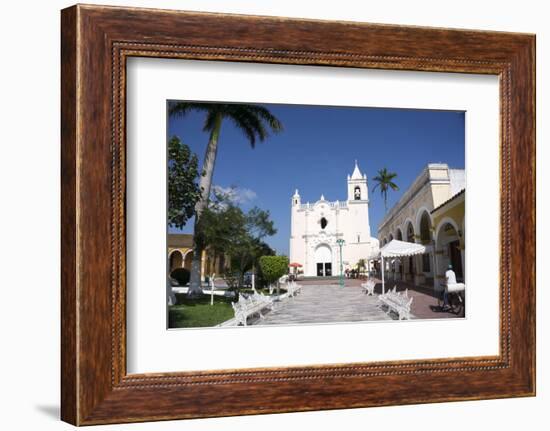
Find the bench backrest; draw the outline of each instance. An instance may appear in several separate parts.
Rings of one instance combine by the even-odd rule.
[[[395,285],[394,288],[386,293],[383,297],[384,298],[395,303],[400,306],[406,307],[410,307],[413,298],[408,296],[408,288],[403,292],[397,292]]]

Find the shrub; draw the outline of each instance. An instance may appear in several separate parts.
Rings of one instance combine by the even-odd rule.
[[[190,271],[185,268],[176,268],[171,272],[170,277],[176,280],[180,286],[183,286],[189,283],[190,279]]]
[[[288,269],[289,261],[288,257],[284,256],[262,256],[259,260],[259,262],[263,278],[269,283],[273,283],[279,279],[282,276],[288,273]]]

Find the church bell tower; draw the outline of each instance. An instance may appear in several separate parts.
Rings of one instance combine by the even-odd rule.
[[[359,201],[364,201],[368,202],[368,194],[367,179],[366,174],[362,175],[358,167],[357,160],[355,162],[355,167],[352,176],[348,175],[347,181],[348,185],[348,202]]]

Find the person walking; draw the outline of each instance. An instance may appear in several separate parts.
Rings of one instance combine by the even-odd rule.
[[[448,287],[449,285],[453,285],[457,283],[456,279],[456,275],[452,268],[452,264],[449,264],[447,270],[445,274],[446,281],[446,285],[443,294],[443,310],[445,310],[449,308],[448,297]]]

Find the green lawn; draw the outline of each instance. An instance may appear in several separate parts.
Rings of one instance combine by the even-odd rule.
[[[235,317],[231,304],[232,299],[223,297],[214,296],[214,305],[210,306],[210,296],[205,296],[195,299],[188,299],[185,294],[176,294],[177,304],[169,308],[169,328],[176,328],[211,327]]]

